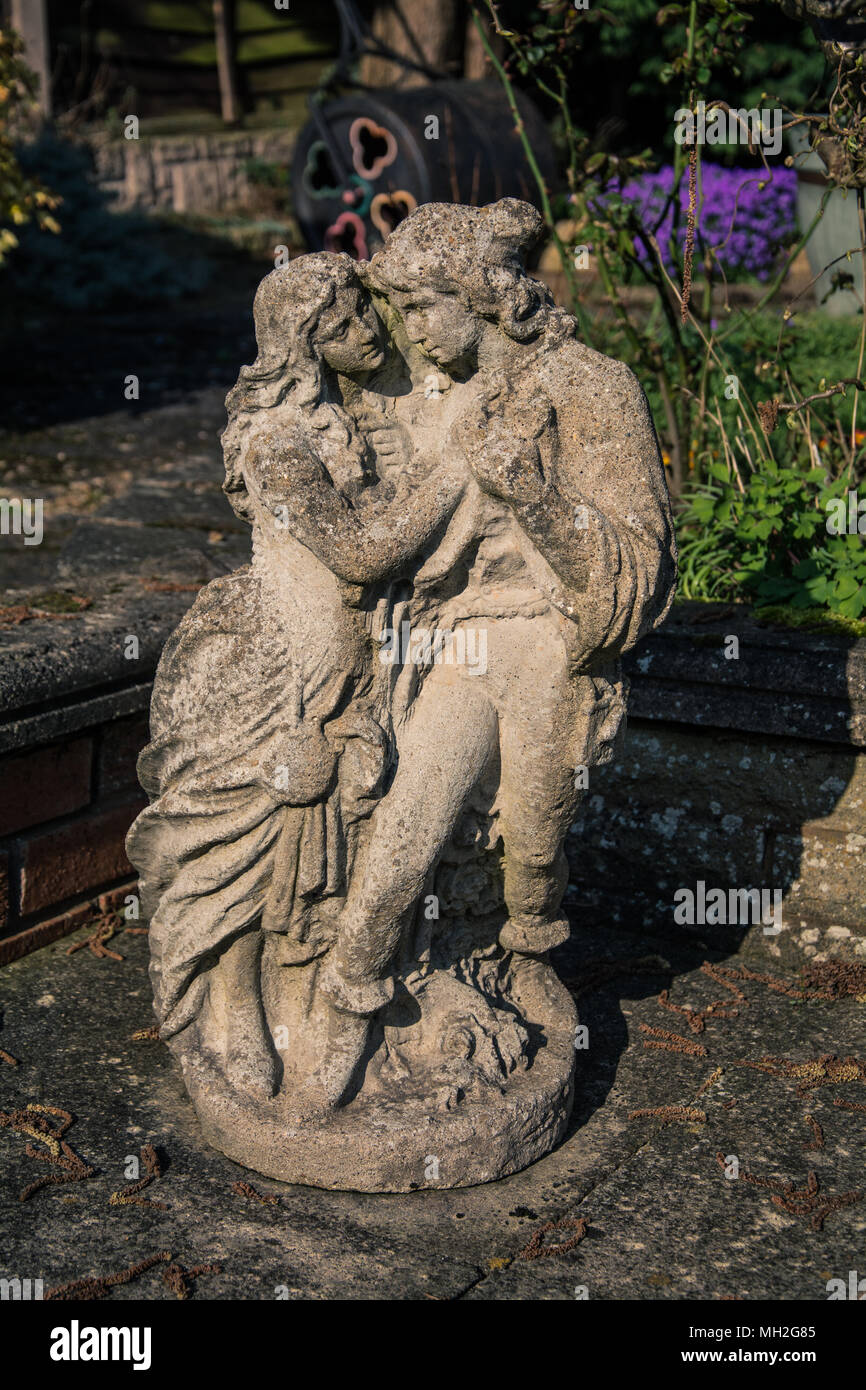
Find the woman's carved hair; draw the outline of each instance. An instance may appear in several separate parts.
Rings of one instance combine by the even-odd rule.
[[[255,362],[241,368],[238,379],[226,398],[228,424],[221,437],[225,468],[224,489],[235,512],[247,521],[254,520],[243,471],[246,436],[255,413],[287,407],[290,412],[304,411],[311,429],[342,428],[348,445],[353,434],[347,414],[325,399],[324,366],[312,342],[323,313],[347,290],[359,288],[356,264],[347,254],[321,253],[303,256],[268,274],[259,286],[254,303],[255,330],[258,353]]]
[[[422,288],[456,295],[471,312],[496,323],[514,340],[529,341],[543,329],[553,302],[545,286],[525,273],[525,257],[544,235],[544,219],[531,204],[508,197],[482,208],[445,204],[422,204],[397,226],[382,250],[373,256],[368,274],[370,282],[387,294],[388,288],[406,291]]]

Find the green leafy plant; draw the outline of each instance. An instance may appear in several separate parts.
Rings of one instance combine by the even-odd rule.
[[[759,470],[734,483],[724,463],[710,464],[708,479],[688,491],[679,519],[680,594],[686,598],[754,601],[759,606],[787,604],[796,609],[824,608],[844,618],[859,619],[866,609],[866,547],[861,534],[833,534],[828,525],[836,510],[830,504],[841,503],[847,515],[848,479],[829,479],[821,467],[804,471],[768,462]]]
[[[572,308],[587,343],[629,362],[647,389],[652,382],[662,406],[663,432],[672,490],[677,496],[705,457],[720,456],[719,424],[707,398],[709,373],[737,374],[725,345],[733,325],[721,248],[703,243],[700,232],[700,149],[673,142],[674,112],[710,99],[713,86],[733,97],[751,19],[749,0],[687,0],[662,7],[652,19],[665,61],[654,68],[657,103],[668,115],[668,139],[673,148],[673,175],[664,204],[645,217],[636,203],[617,194],[633,180],[655,173],[658,162],[652,151],[613,153],[602,133],[582,133],[572,113],[580,106],[574,87],[585,49],[590,49],[600,22],[617,18],[602,9],[577,12],[563,0],[549,0],[541,7],[544,23],[534,23],[535,14],[506,28],[495,0],[474,0],[476,23],[492,65],[510,96],[516,79],[530,84],[552,109],[561,140],[567,194],[556,197],[535,167],[540,202],[569,288]],[[580,247],[589,247],[605,299],[605,315],[593,316],[583,303],[586,283],[576,272],[574,257]],[[756,403],[741,393],[742,429],[759,455],[761,424]],[[759,310],[774,297],[806,238],[792,247],[754,308]],[[485,34],[480,18],[482,5],[507,53],[500,60]],[[758,165],[754,171],[758,195],[772,178],[772,170]],[[633,290],[652,292],[650,306],[635,300]],[[518,120],[517,129],[532,165],[528,139]],[[645,25],[649,16],[637,5],[636,20]],[[682,196],[688,166],[688,198]]]
[[[619,141],[616,121],[589,132],[577,123],[587,106],[579,79],[594,48],[627,54],[629,36],[608,23],[619,16],[596,7],[578,13],[564,0],[548,0],[518,17],[509,4],[474,0],[475,22],[494,71],[512,102],[515,83],[528,84],[552,114],[563,160],[566,192],[546,187],[517,114],[516,128],[536,177],[538,193],[583,337],[590,345],[628,362],[648,392],[659,427],[676,514],[682,561],[681,594],[696,598],[748,599],[762,606],[786,604],[799,612],[814,608],[854,623],[866,609],[866,548],[860,535],[830,535],[826,504],[858,486],[866,472],[866,435],[857,418],[866,354],[866,304],[859,322],[832,325],[840,341],[831,351],[820,316],[803,313],[799,295],[780,312],[778,304],[788,273],[818,225],[833,186],[854,186],[866,127],[839,106],[841,70],[823,72],[833,136],[852,145],[843,168],[828,164],[828,186],[818,214],[794,239],[781,234],[762,261],[761,279],[732,305],[724,254],[701,230],[701,147],[672,141],[675,110],[785,106],[756,85],[759,73],[749,36],[758,6],[754,0],[681,0],[658,9],[638,0],[622,0],[628,24],[643,35],[642,92],[666,117],[667,131],[653,149],[638,150],[633,137]],[[816,77],[820,51],[811,35],[801,30],[805,58],[797,73],[788,48],[770,67],[782,78],[788,100],[803,101],[805,76]],[[748,195],[756,225],[774,170],[752,150],[755,177]],[[656,180],[661,196],[649,208],[621,195],[630,183]],[[673,177],[658,177],[659,149],[673,146]],[[866,200],[859,184],[856,193],[862,247],[866,254]],[[589,254],[596,282],[577,274],[576,253]],[[791,124],[806,120],[822,134],[827,122],[793,114]],[[484,32],[482,11],[498,37],[499,51]],[[856,58],[849,86],[863,74]]]

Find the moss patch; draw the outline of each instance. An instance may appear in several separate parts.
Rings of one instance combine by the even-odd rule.
[[[789,628],[832,633],[858,638],[866,637],[866,620],[849,618],[840,615],[832,614],[819,607],[797,609],[781,606],[767,606],[754,610],[755,620],[762,626],[781,626]]]
[[[90,604],[90,600],[70,593],[59,591],[47,591],[33,595],[29,602],[29,608],[43,613],[62,614],[78,612]]]

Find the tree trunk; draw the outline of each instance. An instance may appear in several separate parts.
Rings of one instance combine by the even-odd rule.
[[[39,80],[39,106],[43,116],[50,117],[52,109],[50,74],[49,40],[45,0],[12,0],[10,15],[11,27],[17,31],[24,43],[25,48],[24,57],[28,67],[35,72]]]

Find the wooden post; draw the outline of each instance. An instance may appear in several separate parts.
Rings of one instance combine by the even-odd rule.
[[[458,0],[399,0],[381,0],[373,14],[372,29],[374,34],[396,52],[417,62],[425,62],[432,68],[451,72],[453,76],[459,76],[462,69],[463,32],[457,17],[460,13]],[[429,79],[422,74],[403,69],[385,58],[369,55],[362,61],[361,76],[363,81],[373,86],[393,86],[402,88],[426,85]]]
[[[233,0],[213,0],[214,19],[222,118],[226,124],[232,125],[238,122],[241,114],[235,58],[234,31],[234,7]]]
[[[27,64],[36,74],[39,80],[38,98],[40,110],[44,116],[50,117],[52,108],[51,95],[49,41],[46,8],[46,0],[11,0],[10,22],[12,28],[18,32],[25,45],[24,58]]]

